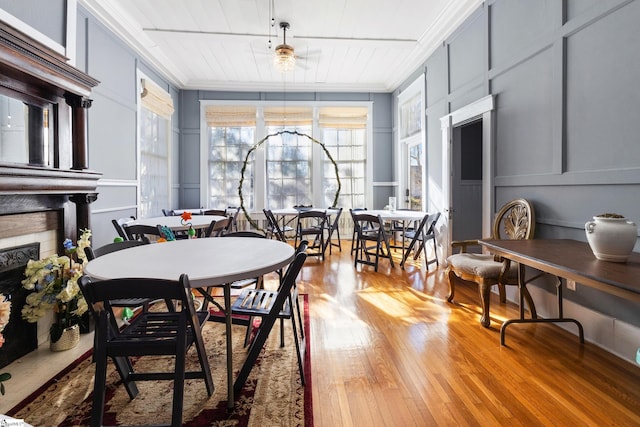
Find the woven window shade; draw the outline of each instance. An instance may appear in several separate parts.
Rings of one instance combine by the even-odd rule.
[[[174,111],[173,100],[169,94],[154,83],[146,79],[141,80],[143,90],[141,96],[142,106],[152,112],[166,119],[170,119],[170,118]]]
[[[256,126],[256,107],[248,106],[210,106],[205,106],[205,119],[209,127],[235,127]]]
[[[368,110],[366,107],[324,107],[320,109],[319,120],[320,127],[331,128],[366,129]]]
[[[313,109],[310,107],[268,107],[264,109],[264,118],[266,126],[291,126],[312,125],[313,121]]]

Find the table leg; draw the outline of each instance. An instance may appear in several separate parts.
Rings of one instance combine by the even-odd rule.
[[[226,357],[227,365],[227,377],[228,395],[227,410],[231,411],[234,406],[233,373],[233,359],[232,336],[232,324],[231,301],[231,291],[230,284],[225,284],[224,289],[225,319],[225,323],[227,342],[227,353]]]
[[[500,344],[504,347],[506,338],[506,329],[510,324],[519,323],[557,323],[570,322],[577,325],[579,339],[581,344],[584,344],[584,334],[582,325],[578,320],[564,317],[563,312],[562,282],[561,278],[556,276],[557,280],[556,289],[557,287],[558,317],[545,319],[539,318],[524,319],[524,288],[527,282],[525,279],[525,265],[520,262],[518,272],[518,280],[520,312],[520,319],[511,319],[504,322],[500,330]],[[544,274],[538,274],[534,279],[540,276]]]
[[[196,288],[206,300],[212,303],[225,313],[225,329],[227,344],[226,365],[227,363],[227,384],[228,388],[227,405],[227,410],[232,411],[234,407],[233,373],[233,358],[232,335],[232,324],[231,301],[231,288],[230,284],[225,284],[223,288],[224,302],[224,308],[203,288]]]

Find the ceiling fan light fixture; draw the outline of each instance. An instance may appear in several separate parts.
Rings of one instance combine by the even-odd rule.
[[[285,44],[280,44],[275,49],[274,63],[277,69],[283,72],[287,72],[294,69],[296,60],[293,47],[289,45]]]

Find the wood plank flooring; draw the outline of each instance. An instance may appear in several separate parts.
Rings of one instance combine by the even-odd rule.
[[[496,297],[492,301],[492,328],[481,328],[478,290],[472,286],[456,287],[456,304],[446,303],[448,288],[443,268],[427,270],[419,262],[408,264],[403,271],[399,266],[400,256],[396,254],[396,268],[391,268],[387,260],[382,260],[377,274],[372,267],[353,266],[349,241],[343,240],[341,253],[333,247],[333,254],[322,261],[309,257],[300,275],[301,291],[309,294],[311,330],[310,334],[314,419],[315,427],[356,426],[640,426],[640,368],[588,343],[581,346],[577,337],[552,324],[511,326],[507,335],[507,347],[499,345],[499,329],[503,320],[519,316],[514,304],[501,305]]]

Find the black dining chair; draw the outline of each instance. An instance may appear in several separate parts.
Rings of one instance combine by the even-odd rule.
[[[383,220],[379,215],[373,215],[365,213],[361,213],[351,212],[357,232],[354,265],[355,268],[359,264],[374,266],[375,271],[378,271],[379,258],[388,258],[392,267],[394,267],[394,263],[390,248],[389,239],[386,233]],[[374,260],[371,260],[372,256]]]
[[[327,224],[327,215],[325,211],[317,210],[303,210],[298,212],[297,219],[296,234],[294,244],[297,248],[299,241],[307,240],[309,243],[307,249],[307,255],[319,257],[320,259],[324,260],[325,251],[326,247],[325,242],[325,231],[328,229]]]
[[[357,229],[357,225],[354,218],[353,217],[354,213],[358,213],[362,211],[366,211],[368,209],[366,208],[350,208],[349,211],[352,218],[353,224],[353,230],[351,244],[351,253],[352,255],[355,251],[356,245]]]
[[[226,211],[225,209],[209,209],[202,211],[202,214],[205,215],[226,216],[227,216]]]
[[[145,243],[149,243],[156,240],[161,237],[163,237],[162,231],[159,225],[155,226],[136,224],[129,225],[125,223],[123,224],[123,228],[129,240],[139,240]]]
[[[332,255],[332,247],[337,247],[341,253],[341,241],[339,227],[339,223],[343,208],[334,208],[329,208],[332,210],[332,214],[327,214],[326,232],[327,236],[325,240],[325,252],[327,246],[329,249],[329,254]],[[334,233],[337,236],[334,240]]]
[[[425,215],[415,230],[405,232],[405,238],[411,239],[408,247],[404,249],[404,254],[400,265],[403,269],[406,261],[417,244],[418,246],[414,254],[414,260],[418,259],[421,252],[423,252],[427,270],[429,265],[435,263],[437,268],[439,264],[437,253],[437,245],[435,233],[435,226],[440,217],[440,212],[436,212],[436,213]],[[429,258],[426,248],[426,242],[432,242],[433,246],[433,257]]]
[[[85,254],[89,261],[101,256],[121,250],[142,245],[149,244],[139,240],[123,240],[125,241],[111,243],[95,248],[89,246],[84,248]],[[139,309],[147,312],[149,305],[154,301],[148,298],[128,298],[124,299],[111,300],[111,306],[116,307],[126,307],[131,308],[134,312]],[[170,300],[166,300],[165,302],[169,310],[174,310],[173,302]]]
[[[213,220],[204,232],[202,236],[205,237],[219,237],[229,232],[232,226],[232,217],[227,217],[219,220]]]
[[[120,237],[124,240],[129,240],[129,238],[125,231],[123,227],[125,223],[136,219],[135,216],[132,216],[124,218],[112,219],[112,224],[114,227],[119,237]]]
[[[305,385],[304,374],[304,345],[298,338],[297,328],[304,325],[297,325],[293,311],[292,303],[293,297],[292,292],[298,275],[307,257],[306,251],[302,250],[297,252],[294,260],[289,266],[277,291],[261,289],[245,289],[231,306],[232,314],[262,318],[258,331],[249,348],[247,356],[234,383],[234,392],[238,393],[244,385],[277,319],[291,319],[301,383]]]
[[[240,206],[228,206],[225,211],[226,215],[232,218],[232,224],[230,228],[230,230],[238,232],[238,223],[237,223],[239,215],[241,208]]]
[[[89,306],[103,308],[94,310],[94,314],[96,321],[95,376],[90,426],[95,427],[102,426],[105,399],[108,359],[113,360],[123,383],[131,399],[135,398],[139,392],[136,385],[136,381],[173,381],[173,398],[171,416],[171,427],[181,426],[184,400],[184,385],[186,379],[203,379],[208,396],[213,395],[214,385],[201,331],[208,317],[208,312],[195,312],[188,275],[184,274],[177,280],[129,278],[93,281],[86,275],[77,281]],[[127,298],[143,298],[176,300],[180,309],[175,311],[141,313],[133,319],[130,325],[123,329],[114,328],[111,319],[114,315],[111,300]],[[140,364],[132,365],[130,357],[168,356],[175,362],[171,371],[155,372],[142,372],[137,369]],[[198,359],[198,367],[188,371],[186,367],[186,354],[193,345],[195,347]]]
[[[279,240],[285,242],[287,241],[286,234],[284,234],[294,230],[292,227],[284,225],[281,228],[280,226],[272,211],[272,210],[264,208],[263,211],[267,222],[266,233],[267,237],[272,238],[274,237]]]

